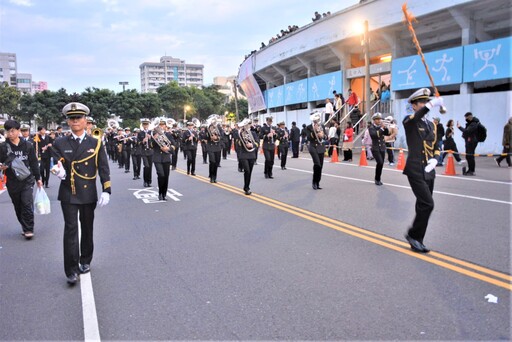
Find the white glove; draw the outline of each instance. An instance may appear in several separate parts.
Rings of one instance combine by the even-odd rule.
[[[435,97],[435,98],[429,101],[426,105],[427,108],[429,108],[429,110],[432,110],[432,108],[437,106],[438,107],[443,107],[444,105],[444,101],[442,97]]]
[[[110,199],[110,194],[106,192],[102,192],[102,193],[98,202],[98,205],[100,208],[108,204]]]
[[[426,167],[425,168],[425,172],[429,173],[430,172],[435,168],[438,163],[437,159],[433,158],[432,158],[428,160],[428,163]]]
[[[61,161],[58,161],[57,164],[52,167],[51,172],[51,173],[55,175],[61,180],[65,180],[66,176],[66,171],[64,167],[62,165]]]

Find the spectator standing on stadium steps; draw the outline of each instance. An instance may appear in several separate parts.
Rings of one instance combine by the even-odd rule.
[[[307,143],[307,135],[306,124],[303,124],[302,127],[301,134],[300,132],[301,138],[301,145],[300,150],[302,153],[304,145]]]
[[[475,158],[474,156],[476,148],[478,144],[477,134],[479,119],[473,116],[472,112],[468,112],[464,115],[466,122],[466,126],[462,127],[457,120],[457,126],[462,132],[462,136],[465,141],[466,160],[468,164],[468,170],[463,166],[463,176],[475,176]]]
[[[357,94],[350,89],[348,91],[348,97],[347,102],[349,106],[349,112],[355,106],[359,103]]]
[[[454,151],[453,155],[456,160],[460,166],[464,162],[461,158],[458,152],[458,150],[455,142],[453,138],[454,130],[454,121],[450,119],[447,123],[446,126],[446,130],[445,137],[443,145],[444,145],[444,150],[446,151],[450,151],[448,150]],[[441,163],[443,163],[445,156],[449,153],[447,152],[443,152],[442,155],[441,159]]]
[[[330,99],[328,97],[325,101],[326,105],[325,104],[324,122],[325,123],[334,113],[334,109]]]
[[[508,154],[505,156],[501,156],[497,158],[495,158],[496,163],[498,167],[501,167],[500,163],[505,158],[509,168],[510,166],[511,168],[510,150],[510,144],[512,140],[512,116],[508,121],[506,125],[504,127],[502,144],[503,146],[503,154]]]
[[[362,114],[360,110],[358,105],[357,104],[350,114],[350,120],[354,126],[359,121],[362,116]],[[359,134],[359,127],[362,127],[363,122],[362,121],[356,126],[355,131],[356,129],[356,134]]]
[[[339,141],[339,135],[337,134],[338,128],[338,123],[336,120],[332,120],[328,133],[329,143],[328,156],[330,157],[332,156],[333,148],[336,147],[336,149]]]
[[[364,133],[363,140],[362,138],[362,143],[365,147],[366,154],[367,160],[374,160],[371,149],[372,145],[372,140],[371,138],[368,130],[367,129]]]

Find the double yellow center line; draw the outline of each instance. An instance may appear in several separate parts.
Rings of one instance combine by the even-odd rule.
[[[214,183],[215,186],[252,200],[299,217],[318,224],[347,234],[395,251],[430,263],[487,283],[512,291],[512,276],[499,272],[437,252],[432,251],[427,254],[421,254],[412,251],[408,243],[342,222],[301,208],[297,207],[263,196],[254,193],[247,197],[241,189],[225,183]],[[202,176],[193,177],[203,182],[209,183],[209,179]],[[179,173],[185,174],[183,170],[178,170]]]

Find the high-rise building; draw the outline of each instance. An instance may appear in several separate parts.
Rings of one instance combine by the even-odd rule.
[[[38,81],[40,82],[32,82],[32,94],[33,94],[44,91],[44,90],[48,90],[48,86],[47,82],[43,81]]]
[[[157,88],[170,82],[175,81],[182,87],[188,86],[203,87],[203,73],[204,65],[198,64],[188,64],[183,60],[169,56],[162,56],[159,63],[150,62],[146,62],[140,65],[141,87],[141,93],[156,93]]]
[[[17,73],[16,76],[16,87],[21,93],[26,94],[32,94],[32,75],[27,73]]]
[[[0,52],[0,83],[6,82],[10,86],[16,86],[17,72],[16,53],[6,53]]]

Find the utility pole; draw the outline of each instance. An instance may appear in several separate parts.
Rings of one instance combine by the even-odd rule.
[[[370,96],[371,92],[370,87],[371,89],[370,82],[370,64],[369,49],[369,45],[368,20],[365,20],[364,25],[364,47],[365,69],[365,110],[368,114],[367,120],[372,118],[370,113],[371,105]]]
[[[237,88],[237,83],[236,79],[233,80],[234,90],[235,102],[235,106],[236,122],[238,123],[240,121],[239,118],[238,101]]]
[[[121,81],[120,80],[119,85],[122,85],[123,87],[123,93],[125,90],[125,86],[129,84],[129,82],[125,81]]]

